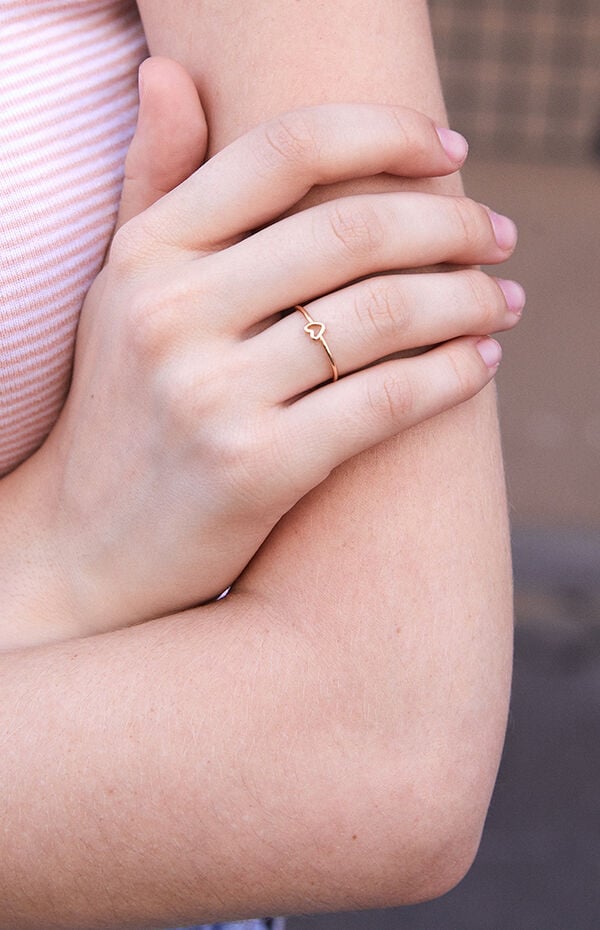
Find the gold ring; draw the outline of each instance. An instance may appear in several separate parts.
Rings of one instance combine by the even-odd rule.
[[[339,375],[337,367],[329,347],[323,335],[326,329],[325,324],[312,319],[306,309],[301,305],[297,305],[293,308],[299,311],[303,314],[307,321],[304,327],[304,331],[315,341],[319,341],[322,345],[326,352],[327,356],[332,368],[332,382],[337,381]]]

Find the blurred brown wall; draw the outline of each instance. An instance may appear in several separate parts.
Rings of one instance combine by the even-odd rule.
[[[438,60],[453,122],[457,129],[466,131],[474,147],[481,154],[539,161],[586,162],[597,143],[600,120],[599,69],[600,59],[600,5],[597,0],[429,0]]]
[[[467,135],[472,150],[464,173],[468,194],[514,217],[521,231],[517,255],[499,273],[519,279],[528,291],[528,304],[519,330],[501,338],[506,354],[498,379],[512,519],[515,526],[600,528],[600,259],[600,163],[593,149],[600,125],[600,4],[581,0],[431,0],[434,35],[452,125]]]

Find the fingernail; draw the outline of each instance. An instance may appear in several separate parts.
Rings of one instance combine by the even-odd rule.
[[[436,131],[440,140],[441,144],[449,158],[458,164],[462,164],[465,160],[467,156],[469,147],[466,139],[458,132],[442,127],[436,127]]]
[[[514,248],[517,240],[517,228],[514,222],[506,216],[496,213],[488,208],[486,208],[490,217],[497,243],[503,250],[510,250]]]
[[[496,280],[505,297],[508,308],[519,317],[521,315],[526,302],[526,294],[524,288],[516,281],[506,279],[496,278]]]
[[[500,344],[495,340],[489,337],[485,337],[477,342],[476,346],[477,350],[483,359],[487,367],[491,369],[498,367],[502,357],[502,350]]]

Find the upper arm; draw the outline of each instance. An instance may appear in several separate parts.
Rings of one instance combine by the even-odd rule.
[[[281,520],[239,580],[240,590],[257,590],[285,609],[280,614],[317,643],[345,699],[349,725],[359,721],[369,737],[364,749],[397,760],[400,774],[433,796],[442,786],[462,808],[457,813],[478,836],[495,776],[504,733],[510,677],[512,604],[507,512],[494,386],[470,401],[346,462]],[[255,123],[295,106],[328,101],[369,100],[414,106],[443,121],[444,110],[430,36],[426,3],[413,0],[343,0],[339,3],[254,0],[245,3],[139,0],[151,52],[176,57],[193,73],[207,111],[211,154]],[[313,191],[296,208],[352,190],[397,189],[407,183],[383,177]],[[457,176],[409,184],[452,194],[461,190]],[[411,773],[400,772],[406,748],[415,749]]]
[[[174,57],[187,67],[196,81],[211,127],[211,153],[263,119],[296,106],[335,101],[367,101],[402,104],[420,109],[443,122],[445,112],[438,80],[425,0],[343,0],[335,5],[327,0],[278,0],[277,5],[265,0],[247,0],[242,4],[229,0],[173,0],[168,5],[159,0],[137,0],[151,53]]]

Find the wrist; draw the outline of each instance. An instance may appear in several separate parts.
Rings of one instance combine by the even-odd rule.
[[[54,530],[55,522],[53,514],[58,506],[51,493],[52,482],[45,479],[45,458],[39,451],[13,472],[0,481],[0,652],[13,650],[71,638],[85,633],[83,626],[74,615],[69,602],[67,579],[68,568],[59,535]]]

